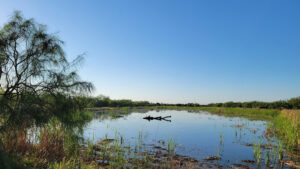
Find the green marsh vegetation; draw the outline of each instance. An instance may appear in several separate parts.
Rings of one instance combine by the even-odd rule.
[[[276,110],[287,109],[300,109],[300,97],[290,98],[292,99],[287,100],[283,100],[271,102],[261,102],[257,101],[245,102],[233,102],[217,103],[213,103],[205,105],[201,105],[197,103],[177,104],[156,103],[152,103],[147,101],[134,101],[126,99],[120,100],[113,100],[106,96],[101,95],[97,97],[92,97],[88,98],[89,106],[89,107],[93,108],[110,107],[166,107],[173,108],[177,107],[188,108],[192,108],[205,107],[209,108],[213,107],[224,108],[237,108],[264,109],[272,109]]]
[[[260,102],[256,101],[248,102],[235,102],[217,103],[205,105],[201,105],[196,103],[180,104],[168,104],[158,103],[140,102],[136,102],[129,100],[112,100],[107,97],[102,96],[94,98],[94,103],[97,102],[91,110],[103,109],[103,107],[98,105],[103,105],[111,107],[110,111],[117,109],[123,109],[122,113],[127,114],[133,109],[151,109],[164,110],[162,109],[174,110],[207,111],[211,113],[216,114],[227,116],[231,116],[244,117],[249,119],[258,120],[265,120],[270,121],[272,125],[269,126],[269,128],[274,128],[276,132],[286,145],[289,149],[293,149],[299,151],[300,139],[299,116],[300,112],[296,109],[300,109],[300,97],[292,98],[288,100],[284,100],[272,102]],[[124,110],[128,110],[127,113],[124,113]],[[113,117],[118,117],[115,113]],[[107,104],[102,104],[103,101]],[[126,102],[127,104],[123,104]]]
[[[299,124],[300,120],[299,119],[300,112],[296,109],[273,109],[251,108],[247,108],[211,107],[206,107],[166,106],[148,106],[144,109],[151,109],[159,111],[162,110],[185,110],[193,112],[202,111],[207,111],[214,114],[223,116],[238,117],[243,117],[252,120],[260,120],[267,121],[267,129],[264,133],[266,137],[271,139],[275,136],[280,140],[280,144],[274,147],[257,142],[252,143],[254,149],[253,153],[255,157],[257,163],[261,163],[262,159],[265,163],[269,163],[275,165],[278,161],[282,161],[284,157],[288,156],[294,158],[297,162],[299,159],[299,146],[300,141],[299,135],[300,131]],[[222,144],[224,141],[224,137],[222,133],[220,135],[220,144],[217,148],[217,156],[221,156],[222,148]],[[118,108],[110,108],[110,111],[114,109],[120,109]],[[137,108],[134,110],[137,111]],[[128,108],[129,110],[132,108]],[[264,148],[267,146],[268,148]]]
[[[76,168],[123,168],[124,166],[130,168],[143,168],[151,166],[155,168],[169,168],[180,165],[177,160],[173,160],[175,145],[171,140],[166,148],[161,148],[165,153],[161,151],[152,152],[145,149],[141,133],[140,140],[136,144],[137,150],[132,152],[131,149],[125,148],[123,138],[117,134],[112,142],[101,143],[95,144],[93,140],[88,141],[83,139],[82,135],[83,129],[87,123],[92,119],[93,114],[84,108],[93,106],[93,99],[87,95],[92,92],[94,88],[92,84],[81,80],[77,73],[77,69],[83,58],[81,54],[72,61],[68,61],[62,48],[63,42],[54,34],[48,33],[45,25],[38,24],[35,20],[24,18],[20,12],[15,12],[8,22],[1,28],[0,33],[0,113],[0,168],[14,169],[15,168],[51,168],[55,169]],[[132,104],[130,101],[123,100],[116,102],[111,102],[109,106],[145,106],[148,102],[140,102]],[[128,108],[122,108],[122,111],[128,112]],[[185,159],[186,163],[183,166],[189,165],[189,161]],[[96,161],[103,158],[102,162]]]
[[[300,151],[300,111],[298,110],[282,110],[281,112],[274,120],[272,127],[275,128],[276,132],[278,134],[279,140],[280,138],[290,151],[295,151],[298,155]]]
[[[63,42],[57,36],[48,33],[45,25],[40,25],[33,20],[25,18],[17,11],[0,31],[0,132],[0,168],[51,168],[55,169],[78,168],[174,168],[182,167],[187,168],[199,167],[203,164],[195,162],[197,160],[176,154],[177,145],[176,140],[170,138],[161,146],[149,147],[144,141],[142,132],[138,133],[138,138],[134,144],[126,143],[125,138],[116,131],[115,138],[105,138],[95,143],[95,140],[84,140],[82,136],[83,130],[87,123],[91,121],[94,116],[105,114],[113,119],[130,114],[132,111],[144,113],[148,109],[163,110],[167,109],[195,111],[208,111],[214,114],[229,116],[241,116],[256,119],[262,119],[270,121],[268,136],[275,135],[281,140],[282,144],[278,145],[276,151],[265,150],[265,156],[262,155],[261,143],[253,143],[253,152],[258,163],[261,163],[262,156],[267,164],[275,158],[281,160],[287,155],[297,158],[294,154],[299,154],[300,136],[300,111],[300,97],[288,100],[269,103],[263,102],[250,102],[240,103],[232,102],[201,105],[193,103],[183,104],[174,104],[152,103],[146,101],[114,100],[107,97],[91,97],[87,94],[93,91],[93,85],[80,79],[77,73],[77,65],[81,63],[83,56],[79,56],[73,61],[68,61],[62,48]],[[224,135],[220,133],[220,143],[217,148],[217,158],[221,159],[224,149]],[[91,110],[99,112],[91,114]]]

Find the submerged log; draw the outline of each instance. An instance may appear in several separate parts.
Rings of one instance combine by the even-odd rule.
[[[171,122],[172,121],[167,119],[167,118],[171,118],[171,116],[169,116],[161,117],[163,116],[153,117],[149,115],[149,116],[144,117],[143,119],[145,119],[149,121],[152,120],[160,120],[161,121],[162,120]]]

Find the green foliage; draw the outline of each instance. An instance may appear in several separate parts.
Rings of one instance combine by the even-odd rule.
[[[149,106],[154,105],[146,101],[133,101],[124,99],[122,100],[112,100],[108,97],[102,96],[97,96],[99,97],[93,98],[94,107],[134,107],[145,106]]]
[[[53,34],[47,32],[46,26],[38,23],[31,19],[25,19],[18,10],[3,27],[0,31],[0,115],[7,115],[10,123],[18,124],[24,121],[29,121],[39,123],[46,123],[51,117],[56,116],[63,118],[61,114],[67,114],[73,111],[79,107],[83,106],[79,100],[73,101],[74,97],[78,97],[85,93],[90,93],[93,89],[93,84],[83,81],[81,81],[77,73],[76,67],[83,59],[82,55],[78,56],[75,60],[69,62],[66,57],[62,47],[63,41]]]
[[[167,150],[169,154],[175,154],[176,152],[176,147],[177,145],[176,140],[170,137],[169,137],[167,141]]]
[[[251,108],[270,109],[299,109],[300,107],[300,97],[296,97],[298,98],[292,98],[288,100],[283,100],[271,102],[261,102],[257,101],[245,102],[232,102],[218,103],[206,105],[206,106],[213,107],[220,107],[241,108]]]
[[[274,119],[273,125],[271,127],[275,129],[277,134],[278,134],[279,139],[284,143],[289,150],[293,150],[293,149],[298,147],[299,150],[300,146],[300,112],[295,110],[289,110],[291,111],[284,110],[286,111],[282,111],[282,113]]]
[[[300,107],[300,97],[295,98],[291,98],[291,99],[286,101],[284,100],[277,101],[271,102],[261,102],[257,101],[247,102],[233,102],[217,103],[213,103],[205,105],[201,105],[197,103],[177,104],[152,103],[145,101],[134,101],[126,99],[120,100],[113,100],[108,97],[104,96],[97,96],[99,97],[91,98],[87,98],[89,101],[89,107],[137,107],[141,106],[146,107],[152,106],[183,107],[214,107],[235,108],[245,108],[266,109],[299,109]]]
[[[202,108],[203,110],[207,110],[213,113],[225,114],[226,115],[244,116],[254,116],[269,117],[273,117],[277,116],[280,112],[279,110],[267,109],[261,109],[243,108],[226,108],[224,107],[220,108],[209,107],[205,108]]]
[[[290,108],[296,109],[300,109],[300,97],[295,97],[297,98],[291,98],[290,101],[289,99],[287,103],[292,107]]]
[[[96,164],[94,163],[89,164],[85,164],[82,160],[74,158],[72,158],[68,160],[66,160],[65,158],[60,162],[55,162],[51,164],[50,163],[48,169],[96,169],[98,168]]]

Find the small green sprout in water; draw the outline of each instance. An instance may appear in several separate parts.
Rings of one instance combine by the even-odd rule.
[[[170,136],[168,139],[168,150],[169,154],[175,153],[176,151],[176,142],[174,138],[173,140]]]
[[[139,141],[139,144],[142,145],[143,141],[143,135],[142,131],[139,131],[138,137]]]
[[[261,158],[261,139],[258,143],[254,143],[253,146],[253,148],[254,156],[258,165],[260,164]]]
[[[220,159],[220,150],[218,145],[217,148],[217,154],[216,155],[217,159]]]
[[[268,165],[270,160],[270,154],[269,150],[266,150],[265,153],[265,158],[264,156],[265,160],[265,164]]]
[[[91,140],[87,140],[87,143],[86,156],[88,159],[93,155],[94,149],[94,134],[93,137]]]
[[[223,138],[223,133],[221,131],[220,136],[220,145],[223,145],[223,141],[224,137]]]
[[[283,144],[281,143],[279,143],[277,151],[278,155],[278,158],[281,162],[283,159],[283,155],[284,151],[283,148]]]

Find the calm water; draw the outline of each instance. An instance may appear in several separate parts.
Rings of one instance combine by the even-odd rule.
[[[105,136],[109,138],[114,138],[116,133],[117,132],[125,138],[127,142],[134,143],[140,133],[142,133],[144,142],[148,144],[156,144],[160,140],[174,139],[177,145],[176,152],[181,155],[187,155],[202,161],[209,156],[216,156],[219,151],[221,158],[220,163],[225,164],[247,164],[240,161],[243,160],[254,160],[253,146],[246,146],[247,143],[257,143],[261,140],[262,144],[268,143],[277,144],[275,139],[271,140],[267,140],[263,133],[266,130],[267,122],[256,120],[250,120],[238,117],[227,117],[214,115],[204,111],[197,112],[193,112],[173,110],[164,110],[160,111],[150,110],[143,113],[133,112],[123,117],[115,119],[96,113],[97,115],[88,125],[84,131],[84,137],[87,139],[94,139],[96,141],[104,138]],[[171,116],[171,122],[154,120],[150,121],[145,120],[142,118],[149,115],[154,116]]]

